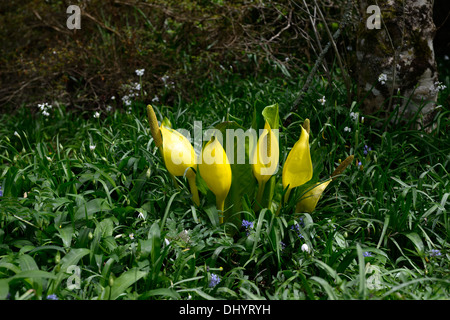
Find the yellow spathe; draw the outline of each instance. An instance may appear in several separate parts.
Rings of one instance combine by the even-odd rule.
[[[168,171],[174,176],[181,176],[185,175],[188,180],[192,195],[193,195],[193,200],[196,205],[199,205],[199,198],[198,191],[195,180],[195,174],[191,167],[195,167],[197,160],[195,152],[193,147],[186,137],[177,131],[162,125],[160,129],[162,136],[162,151],[165,165]]]
[[[231,186],[232,176],[231,166],[225,151],[219,141],[213,137],[205,146],[202,152],[202,161],[198,165],[199,172],[210,190],[216,195],[216,205],[218,210],[224,212],[224,203]],[[223,223],[223,216],[220,217],[220,222]]]
[[[313,177],[313,168],[310,154],[309,135],[305,129],[301,126],[302,132],[300,137],[289,153],[285,163],[283,167],[282,178],[283,190],[288,188],[285,195],[285,202],[287,202],[291,190],[296,187],[308,182]]]
[[[279,157],[279,147],[278,140],[276,136],[270,126],[266,120],[264,130],[258,140],[253,156],[252,167],[253,173],[257,180],[260,185],[264,184],[269,180],[272,175],[276,173],[278,167]]]
[[[309,191],[300,199],[296,206],[296,213],[305,212],[309,213],[313,212],[322,194],[328,185],[332,180],[330,179],[324,182],[319,182]]]

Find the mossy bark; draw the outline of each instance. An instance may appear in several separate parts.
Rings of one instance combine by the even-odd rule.
[[[357,66],[358,96],[360,100],[364,99],[362,110],[365,114],[375,114],[379,116],[389,118],[399,105],[399,116],[392,119],[409,120],[417,116],[418,122],[422,125],[428,125],[436,107],[437,93],[436,83],[438,78],[433,46],[433,38],[436,30],[432,17],[432,0],[378,0],[377,2],[368,0],[361,0],[359,9],[363,18],[357,36]],[[381,29],[369,29],[365,23],[371,14],[366,13],[367,7],[373,4],[378,4],[381,14]],[[385,81],[379,81],[379,76],[383,74],[387,76]]]

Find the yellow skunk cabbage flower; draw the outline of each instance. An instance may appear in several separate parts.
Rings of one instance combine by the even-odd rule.
[[[227,155],[220,142],[213,137],[205,146],[202,152],[202,161],[198,165],[199,172],[210,190],[216,195],[216,205],[218,210],[223,212],[225,200],[231,187],[232,175],[231,167]],[[221,224],[223,222],[223,217],[221,214],[219,218]]]
[[[147,113],[152,137],[154,138],[155,143],[158,148],[161,148],[162,144],[161,134],[156,115],[151,105],[147,105]]]
[[[313,212],[321,196],[325,189],[332,180],[333,179],[330,179],[324,182],[319,182],[309,191],[300,199],[296,206],[296,213],[305,212],[309,213]]]
[[[174,176],[181,176],[186,175],[193,198],[194,203],[198,206],[200,202],[199,199],[198,190],[195,181],[195,173],[191,168],[197,164],[197,158],[193,147],[186,137],[177,131],[162,125],[160,128],[162,136],[162,151],[165,165],[168,171]]]
[[[289,153],[283,167],[282,178],[283,190],[287,188],[284,201],[287,202],[292,189],[307,182],[312,178],[313,172],[313,168],[310,154],[309,139],[309,135],[305,129],[301,126],[302,132],[300,137]]]
[[[259,138],[253,154],[252,169],[254,175],[258,182],[258,187],[257,202],[261,201],[265,185],[272,175],[276,173],[279,161],[279,144],[276,136],[266,120],[263,132]]]

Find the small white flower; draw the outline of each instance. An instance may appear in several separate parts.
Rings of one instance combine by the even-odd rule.
[[[322,104],[320,105],[324,105],[326,101],[325,96],[324,96],[320,99],[318,99],[318,103],[319,102]]]
[[[132,233],[129,234],[130,239],[134,240],[134,234]]]
[[[109,112],[113,109],[112,108],[109,104],[106,108],[106,111]]]
[[[52,160],[50,157],[46,156],[46,158],[50,163]]]
[[[96,146],[95,144],[91,144],[89,147],[91,151],[95,150]]]
[[[351,128],[350,128],[346,126],[344,129],[344,132],[351,132]]]
[[[169,78],[169,76],[165,75],[160,79],[165,83],[166,83]]]
[[[444,60],[450,60],[450,57],[448,55],[444,55]]]
[[[443,83],[438,81],[439,82],[435,82],[436,90],[436,91],[440,91],[445,89],[446,87]]]
[[[14,135],[20,138],[20,136],[16,130],[14,133]]]
[[[94,118],[99,118],[100,116],[100,114],[97,110],[94,114]]]
[[[383,73],[381,73],[378,78],[378,80],[383,86],[387,80],[387,75]]]
[[[306,252],[310,253],[310,249],[308,245],[306,243],[301,246],[301,250],[304,252]]]
[[[137,91],[141,90],[141,86],[140,83],[134,83],[133,89]]]
[[[115,96],[113,96],[112,95],[111,100],[115,100]]]
[[[143,76],[145,71],[145,69],[138,69],[136,70],[135,71],[138,76]]]
[[[50,115],[45,109],[42,113],[43,115],[48,117]]]
[[[155,96],[152,100],[152,102],[159,102],[159,98],[156,94]]]
[[[357,120],[359,115],[357,114],[359,113],[352,112],[351,111],[350,116],[354,122],[355,121]]]
[[[138,218],[141,219],[145,220],[145,217],[143,213],[141,212],[138,213]]]

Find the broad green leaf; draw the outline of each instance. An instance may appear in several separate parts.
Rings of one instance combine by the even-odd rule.
[[[414,232],[410,232],[412,233],[405,233],[404,235],[410,239],[413,243],[416,249],[419,254],[423,254],[424,252],[424,245],[422,240],[418,234]]]
[[[69,248],[71,247],[71,243],[73,234],[73,228],[71,225],[63,228],[56,227],[59,233],[59,235],[63,242],[64,247]]]
[[[263,109],[262,114],[266,122],[267,120],[269,124],[272,129],[279,129],[279,109],[278,104],[274,104],[266,107]]]
[[[28,271],[23,271],[15,275],[8,279],[10,280],[14,279],[27,278],[35,279],[36,278],[40,279],[41,278],[56,279],[56,275],[52,273],[46,271],[38,270],[26,270]]]
[[[161,237],[160,233],[159,224],[157,220],[150,228],[148,235],[148,239],[151,240],[151,249],[150,253],[151,257],[152,265],[154,265],[156,261],[159,257],[160,256],[161,242]]]
[[[9,279],[0,279],[0,300],[6,300],[7,296],[9,292]]]
[[[20,255],[17,260],[18,260],[21,271],[38,270],[40,269],[32,257],[26,254],[23,255]]]
[[[94,232],[94,236],[99,236],[103,238],[105,238],[113,235],[114,224],[111,218],[107,218],[105,219],[104,219],[98,223],[96,228]]]
[[[335,300],[337,299],[333,291],[333,289],[327,281],[322,278],[315,276],[310,277],[310,279],[320,284],[327,294],[329,299],[331,300]]]
[[[176,300],[179,300],[181,297],[177,292],[171,289],[165,288],[161,288],[157,289],[151,290],[145,293],[145,297],[160,296],[169,297]]]
[[[79,206],[75,214],[75,220],[78,220],[86,218],[88,219],[92,218],[93,214],[100,212],[107,212],[111,210],[112,208],[105,199],[97,198],[84,203]]]
[[[136,268],[133,268],[123,273],[117,278],[114,280],[114,284],[111,288],[111,293],[110,300],[115,300],[122,294],[126,291],[126,289],[143,277],[147,274],[147,272],[141,271]]]

